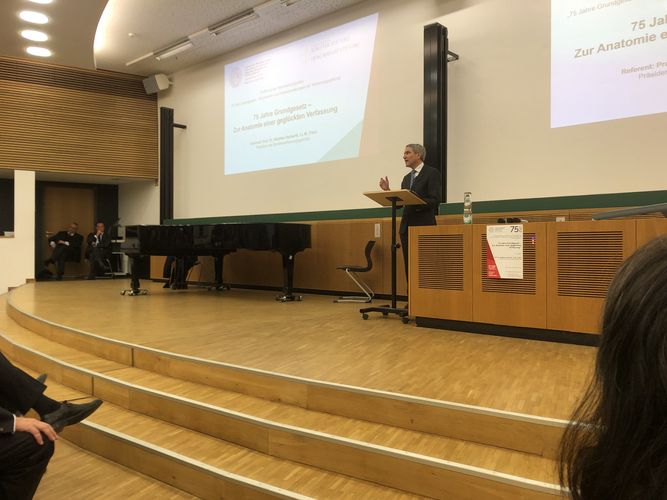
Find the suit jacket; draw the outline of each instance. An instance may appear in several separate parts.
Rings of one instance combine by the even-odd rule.
[[[399,233],[407,235],[409,226],[436,225],[435,215],[437,215],[439,205],[442,199],[442,185],[440,172],[436,169],[425,164],[415,179],[413,186],[410,189],[410,180],[412,171],[403,178],[401,185],[401,189],[409,189],[428,203],[425,205],[420,205],[404,206]]]
[[[82,235],[75,233],[71,237],[67,231],[60,231],[48,239],[49,242],[53,242],[57,244],[60,240],[69,242],[66,252],[66,261],[80,262],[81,258],[81,248],[83,241]]]
[[[92,251],[96,249],[101,252],[104,258],[109,258],[111,254],[111,240],[109,234],[105,232],[101,234],[101,239],[97,243],[97,245],[94,245],[96,238],[96,232],[90,232],[87,237],[87,241],[86,258],[90,258]]]
[[[0,408],[0,434],[11,433],[14,431],[14,421],[15,419],[13,414],[4,408]]]

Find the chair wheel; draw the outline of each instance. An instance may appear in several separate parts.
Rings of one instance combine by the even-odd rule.
[[[362,315],[362,319],[365,320],[367,320],[369,316],[368,315],[367,313],[363,313]]]
[[[401,319],[403,323],[404,324],[408,324],[410,320],[408,317],[405,316],[401,318]]]

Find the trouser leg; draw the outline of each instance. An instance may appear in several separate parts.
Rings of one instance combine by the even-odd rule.
[[[54,251],[52,256],[52,260],[54,260],[56,264],[56,268],[57,276],[61,278],[64,273],[66,257],[66,252],[63,246],[58,246]]]
[[[31,434],[24,432],[18,432],[11,434],[0,434],[0,498],[15,500],[28,500],[32,499],[54,451],[54,443],[44,436],[44,445],[39,445]]]
[[[24,414],[33,407],[44,391],[46,386],[42,384],[23,371],[13,365],[5,356],[0,353],[0,407],[12,412],[20,412]]]
[[[89,255],[90,265],[89,277],[94,277],[99,274],[103,273],[105,269],[105,265],[102,252],[98,248],[93,248]]]
[[[408,243],[408,233],[399,233],[400,235],[401,246],[404,262],[404,266],[406,278],[406,282],[408,280],[409,266]]]

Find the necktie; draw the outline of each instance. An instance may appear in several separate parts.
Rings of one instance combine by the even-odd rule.
[[[410,188],[412,188],[416,177],[416,170],[413,170],[411,173],[410,184]]]

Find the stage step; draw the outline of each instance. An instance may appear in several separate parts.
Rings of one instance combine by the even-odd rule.
[[[495,498],[546,498],[558,492],[547,484],[553,481],[554,463],[550,460],[522,453],[321,413],[167,377],[135,368],[128,368],[100,360],[90,354],[74,350],[40,337],[15,324],[5,321],[2,342],[4,351],[11,350],[18,359],[32,365],[44,366],[46,361],[57,380],[72,381],[77,388],[89,387],[97,396],[134,410],[161,418],[276,457],[293,460],[424,495],[446,499],[449,495],[479,497],[490,490]],[[83,365],[94,366],[98,362],[101,372],[85,370]],[[56,361],[61,357],[67,359],[70,366]],[[55,358],[48,361],[43,355]]]
[[[80,448],[64,439],[59,439],[54,456],[34,498],[36,500],[55,500],[59,499],[78,500],[88,500],[92,498],[99,500],[142,500],[149,499],[172,500],[193,500],[197,497],[108,460]]]
[[[407,493],[269,456],[144,415],[133,412],[105,402],[93,415],[79,425],[66,428],[61,435],[74,444],[117,463],[202,498],[329,498],[334,497],[408,499],[417,497]],[[83,393],[49,380],[46,395],[57,400],[84,398]],[[34,375],[35,371],[18,364],[21,368]]]
[[[413,396],[295,377],[166,352],[131,343],[116,341],[49,322],[20,310],[9,294],[6,313],[17,323],[40,336],[124,365],[142,369],[183,380],[311,410],[455,439],[519,451],[552,459],[556,458],[559,443],[566,421]]]

